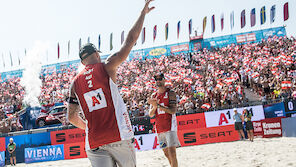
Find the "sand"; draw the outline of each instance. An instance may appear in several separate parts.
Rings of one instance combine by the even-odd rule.
[[[255,142],[245,141],[240,141],[221,143],[210,144],[184,147],[177,148],[177,154],[180,167],[296,167],[296,138],[289,138],[284,137],[280,138],[258,138],[253,141]],[[162,150],[156,150],[152,151],[147,151],[137,152],[137,167],[169,167],[169,163],[164,156]],[[84,159],[64,160],[60,161],[26,164],[17,164],[17,166],[22,167],[91,167],[89,159],[85,158]]]

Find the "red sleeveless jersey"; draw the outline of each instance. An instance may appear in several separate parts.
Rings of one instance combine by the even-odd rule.
[[[126,107],[122,98],[119,93],[118,89],[116,85],[109,76],[106,71],[102,62],[97,64],[87,65],[83,71],[82,71],[75,77],[74,84],[75,91],[79,101],[79,103],[87,121],[86,134],[86,150],[96,148],[103,145],[122,140],[127,140],[133,138],[133,133],[128,113]]]
[[[155,114],[155,120],[157,133],[160,133],[170,131],[175,131],[177,130],[176,115],[167,113],[158,108]],[[164,93],[158,94],[160,93],[157,93],[153,96],[155,97],[159,100],[159,104],[162,106],[169,106],[169,93],[170,89],[167,89]]]

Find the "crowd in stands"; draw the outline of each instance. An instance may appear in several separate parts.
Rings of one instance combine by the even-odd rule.
[[[243,89],[248,89],[259,95],[263,102],[272,99],[279,99],[296,98],[296,39],[292,38],[274,36],[265,40],[260,43],[251,43],[240,45],[231,44],[226,47],[220,48],[205,49],[198,51],[189,53],[164,55],[158,58],[149,59],[145,56],[136,58],[130,61],[125,62],[118,68],[117,84],[132,118],[142,116],[147,116],[149,108],[147,100],[156,89],[154,78],[155,74],[160,72],[164,73],[166,81],[166,85],[177,93],[178,109],[178,114],[187,114],[241,106],[247,104],[249,100]],[[51,106],[55,103],[64,102],[68,93],[68,89],[72,79],[76,75],[77,67],[72,66],[52,73],[45,73],[41,75],[42,85],[42,92],[39,98],[40,103],[44,106]],[[18,111],[22,108],[22,99],[24,95],[24,90],[20,85],[20,78],[13,78],[1,83],[0,88],[0,113],[2,114],[0,120],[7,119],[7,114],[12,114]]]

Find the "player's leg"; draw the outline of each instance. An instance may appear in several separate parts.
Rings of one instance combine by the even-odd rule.
[[[116,165],[115,161],[109,153],[108,151],[98,148],[99,149],[95,149],[86,151],[89,160],[90,160],[92,167],[103,167],[101,166],[108,167],[116,167]]]
[[[170,165],[172,165],[171,159],[168,148],[164,148],[162,149],[164,153],[164,154],[167,158],[169,161]]]
[[[172,167],[178,167],[178,163],[176,153],[176,147],[168,147],[168,151],[170,159],[171,159],[171,164],[170,162],[171,166]]]

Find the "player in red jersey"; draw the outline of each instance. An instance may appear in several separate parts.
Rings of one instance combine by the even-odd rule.
[[[165,80],[164,75],[161,73],[154,76],[157,87],[158,87],[157,92],[153,93],[152,96],[147,102],[151,105],[149,115],[151,117],[155,116],[156,129],[158,136],[158,140],[161,148],[162,148],[165,155],[168,159],[171,167],[177,167],[178,165],[176,153],[176,147],[180,146],[177,134],[177,126],[176,117],[175,112],[176,114],[177,108],[176,93],[168,88],[165,87]]]
[[[146,0],[145,5],[140,16],[128,34],[124,44],[118,52],[108,57],[105,63],[101,63],[100,57],[99,53],[93,44],[88,43],[81,48],[79,54],[82,63],[85,67],[75,78],[70,88],[70,92],[68,110],[68,119],[73,125],[86,131],[85,146],[87,154],[92,166],[113,167],[117,166],[124,167],[135,167],[136,165],[135,149],[132,140],[134,135],[132,129],[128,113],[122,98],[119,93],[116,83],[116,74],[118,66],[124,61],[125,61],[139,36],[144,22],[145,15],[155,8],[148,6],[152,0]],[[81,108],[86,119],[86,122],[78,115]]]

